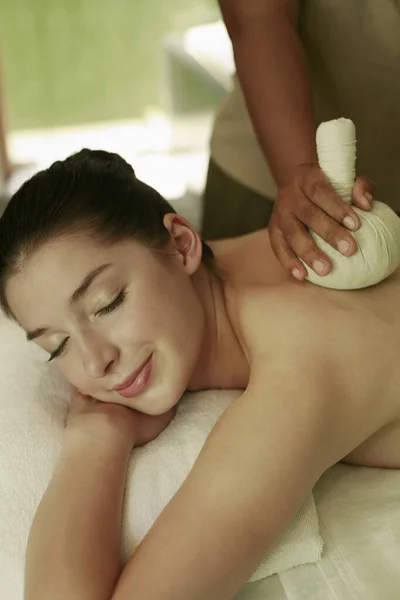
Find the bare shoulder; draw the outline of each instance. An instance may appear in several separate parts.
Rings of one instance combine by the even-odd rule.
[[[336,292],[308,284],[292,281],[283,282],[271,287],[260,285],[237,286],[232,295],[236,313],[238,331],[245,346],[258,352],[264,351],[269,352],[279,348],[295,352],[308,349],[315,354],[315,360],[332,360],[332,364],[341,365],[343,372],[347,372],[346,365],[350,365],[361,370],[365,367],[369,370],[382,372],[385,362],[388,371],[398,371],[396,365],[400,351],[400,327],[395,326],[393,320],[389,318],[383,302],[365,292]]]
[[[301,348],[305,350],[307,346],[313,348],[321,343],[329,325],[326,319],[326,315],[328,308],[324,299],[320,297],[311,290],[305,294],[304,286],[295,282],[283,282],[282,284],[271,287],[260,285],[237,286],[233,292],[236,319],[239,335],[244,346],[248,349],[249,353],[268,353],[273,352],[278,348],[297,351]]]
[[[273,286],[291,278],[279,263],[274,254],[270,242],[269,234],[267,230],[262,230],[257,232],[237,238],[217,241],[210,244],[215,256],[217,267],[224,275],[228,279],[242,285],[255,284],[262,284],[266,286]]]
[[[390,322],[384,322],[357,300],[357,294],[328,294],[313,286],[298,285],[294,282],[267,289],[263,286],[244,287],[234,292],[238,334],[251,366],[251,376],[261,391],[268,388],[272,377],[276,388],[285,389],[290,381],[296,388],[296,402],[309,412],[314,411],[324,421],[328,420],[337,431],[335,456],[343,457],[379,431],[397,420],[400,412],[398,393],[399,377],[397,368],[399,344]]]

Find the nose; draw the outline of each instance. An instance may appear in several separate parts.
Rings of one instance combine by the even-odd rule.
[[[119,350],[114,344],[100,336],[92,333],[86,333],[81,341],[81,348],[82,364],[85,372],[90,378],[99,379],[107,375],[112,373],[119,358]]]

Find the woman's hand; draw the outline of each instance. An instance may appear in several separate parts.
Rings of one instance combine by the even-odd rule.
[[[319,275],[327,275],[332,267],[329,258],[319,249],[309,233],[308,228],[316,233],[345,256],[351,256],[356,250],[356,243],[349,231],[356,231],[360,226],[359,217],[350,206],[337,195],[317,163],[299,165],[294,178],[288,185],[280,189],[269,226],[271,244],[275,254],[285,269],[289,270],[296,279],[303,280],[307,273],[304,265],[300,262],[299,257]],[[367,210],[371,208],[374,189],[373,183],[365,177],[358,177],[353,188],[352,201],[359,209]]]
[[[154,416],[141,413],[121,404],[103,402],[78,393],[72,401],[67,418],[66,431],[71,432],[77,431],[100,441],[106,436],[112,436],[131,447],[144,445],[156,438],[169,424],[175,413],[175,407],[162,415]]]
[[[48,488],[41,501],[34,519],[28,543],[25,576],[25,597],[31,600],[68,600],[72,598],[91,600],[109,599],[114,598],[114,590],[122,569],[121,558],[121,517],[129,457],[133,446],[141,445],[155,439],[173,418],[174,408],[161,416],[149,416],[119,404],[102,402],[88,396],[77,394],[72,401],[67,419],[60,456]],[[146,573],[152,573],[151,566]],[[128,593],[127,597],[137,596]]]

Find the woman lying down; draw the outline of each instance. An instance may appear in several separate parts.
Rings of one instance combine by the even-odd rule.
[[[208,247],[185,221],[152,189],[136,179],[130,166],[115,154],[85,150],[32,177],[14,196],[0,222],[0,291],[3,310],[26,330],[27,338],[42,346],[78,392],[68,416],[59,463],[35,517],[27,549],[26,600],[230,600],[244,584],[294,516],[322,474],[341,459],[359,465],[400,468],[400,310],[400,273],[381,285],[358,292],[336,292],[291,280],[275,259],[265,232]],[[184,390],[244,388],[243,394],[228,408],[212,431],[187,479],[123,569],[120,557],[120,525],[126,467],[132,448],[151,441],[168,425]]]

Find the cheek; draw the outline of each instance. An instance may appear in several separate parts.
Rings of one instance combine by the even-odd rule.
[[[168,285],[161,286],[143,308],[143,314],[147,323],[152,323],[153,327],[175,337],[189,336],[199,318],[199,302],[189,279],[181,279],[178,277]]]
[[[88,388],[90,388],[90,382],[88,378],[85,374],[83,370],[80,362],[74,360],[70,356],[57,364],[57,368],[60,370],[63,375],[73,387],[83,394],[90,395],[92,390]]]
[[[122,350],[132,347],[138,347],[143,343],[152,341],[157,324],[153,307],[145,298],[133,298],[110,322],[107,332],[107,337],[115,346]]]
[[[175,270],[161,267],[147,273],[146,277],[142,279],[138,285],[130,290],[125,306],[115,314],[115,318],[111,319],[107,334],[112,341],[122,352],[140,350],[143,344],[157,344],[158,340],[185,352],[198,344],[198,339],[202,335],[203,313],[200,303],[189,278]]]
[[[192,353],[194,348],[199,344],[199,340],[202,336],[204,317],[202,307],[189,279],[180,282],[180,284],[166,290],[162,297],[164,299],[159,303],[158,310],[159,320],[158,327],[164,331],[174,345],[183,353],[188,352]]]

